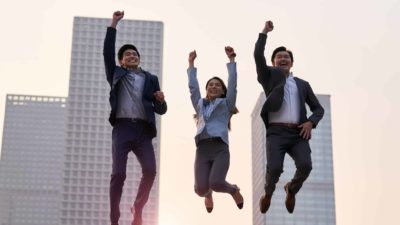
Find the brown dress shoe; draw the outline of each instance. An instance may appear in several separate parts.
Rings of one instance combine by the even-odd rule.
[[[272,195],[270,194],[265,194],[260,198],[259,205],[261,213],[265,214],[268,210],[270,206]]]
[[[212,195],[208,195],[210,196],[205,196],[205,200],[204,201],[206,209],[208,213],[211,213],[213,209],[213,200]]]
[[[284,187],[286,194],[285,204],[287,209],[289,213],[293,213],[295,205],[295,194],[292,193],[289,189],[289,183],[286,183]]]
[[[244,201],[243,197],[240,192],[240,188],[238,186],[234,185],[236,189],[236,191],[232,196],[238,208],[241,209],[243,208]]]

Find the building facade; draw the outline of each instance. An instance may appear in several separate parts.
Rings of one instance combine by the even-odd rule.
[[[60,213],[62,164],[65,139],[65,130],[66,98],[62,97],[36,96],[24,95],[7,95],[3,133],[2,147],[0,165],[0,225],[58,225]]]
[[[334,187],[333,165],[332,154],[332,139],[331,116],[330,95],[316,95],[325,110],[325,113],[317,128],[313,130],[310,144],[312,151],[312,156],[313,170],[296,197],[296,205],[293,214],[289,214],[286,209],[284,203],[286,194],[283,187],[286,182],[290,181],[294,174],[295,170],[294,162],[287,153],[285,157],[284,169],[272,198],[270,208],[266,214],[261,214],[259,210],[259,200],[264,191],[266,167],[266,130],[263,122],[260,116],[261,109],[265,101],[265,94],[261,93],[257,101],[252,114],[252,176],[253,196],[252,200],[253,208],[253,225],[308,225],[312,224],[325,225],[336,225]]]
[[[103,43],[107,27],[112,23],[110,19],[80,17],[74,18],[69,91],[67,109],[66,142],[64,170],[63,179],[61,225],[96,225],[109,223],[109,184],[111,172],[111,134],[112,128],[108,121],[110,107],[108,102],[110,88],[106,80],[103,57]],[[124,20],[119,23],[118,28],[116,50],[124,44],[131,43],[138,47],[141,57],[141,66],[146,70],[158,76],[161,86],[162,80],[163,28],[163,22],[152,21]],[[125,182],[121,204],[121,214],[120,225],[129,225],[132,217],[130,210],[136,195],[141,176],[141,168],[134,154],[130,152],[127,170],[127,178]],[[158,216],[159,174],[156,179],[148,202],[143,213],[143,219],[146,225],[156,225]],[[160,134],[152,140],[156,154],[157,166],[159,166],[159,152]],[[157,130],[160,131],[160,119],[157,115]]]

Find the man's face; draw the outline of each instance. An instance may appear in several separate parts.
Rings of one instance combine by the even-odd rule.
[[[138,67],[140,63],[140,59],[138,54],[135,50],[131,49],[128,49],[124,51],[122,59],[119,61],[121,66],[127,68],[134,68],[134,69],[138,68]]]
[[[213,100],[213,99],[221,97],[222,94],[224,93],[222,85],[220,81],[216,79],[211,79],[213,80],[210,80],[207,86],[206,91],[207,91],[207,95],[208,99]]]
[[[273,60],[273,66],[281,68],[285,73],[289,73],[291,68],[293,64],[293,63],[288,52],[286,51],[279,51],[275,56]]]

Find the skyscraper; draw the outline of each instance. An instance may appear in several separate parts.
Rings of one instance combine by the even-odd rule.
[[[66,98],[60,97],[37,96],[21,95],[6,95],[6,105],[0,166],[0,224],[13,225],[58,225],[60,212],[62,163],[63,157],[65,137],[65,132]]]
[[[302,188],[296,196],[296,206],[293,214],[289,214],[286,209],[284,203],[286,194],[283,187],[286,182],[290,181],[294,174],[295,170],[295,166],[293,160],[286,154],[284,165],[284,171],[280,178],[275,191],[273,195],[270,208],[266,214],[261,214],[259,210],[259,200],[264,191],[266,167],[266,129],[260,116],[261,108],[265,101],[265,95],[263,92],[258,99],[252,114],[252,147],[253,205],[253,225],[307,225],[311,224],[326,225],[336,225],[333,171],[332,150],[331,116],[330,95],[316,95],[324,109],[325,113],[323,119],[319,122],[318,127],[312,131],[312,137],[310,144],[312,151],[312,157],[313,169],[309,177],[304,184]]]
[[[103,43],[107,26],[111,24],[111,19],[74,17],[69,96],[67,107],[67,130],[65,158],[65,166],[63,178],[61,225],[96,225],[109,223],[109,184],[111,172],[111,132],[112,128],[108,121],[110,110],[108,101],[110,88],[106,80],[103,58]],[[125,19],[119,22],[116,46],[116,52],[122,44],[131,43],[137,46],[141,56],[141,64],[143,68],[158,76],[161,85],[162,82],[163,22],[130,20]],[[134,201],[141,176],[141,168],[135,156],[130,153],[128,162],[127,173],[121,204],[121,214],[120,225],[129,225],[131,220],[130,208]],[[148,202],[143,213],[143,219],[146,225],[156,225],[158,213],[159,176],[157,176]],[[159,165],[159,152],[160,134],[153,141],[158,167]],[[160,131],[160,120],[157,115],[157,130]]]

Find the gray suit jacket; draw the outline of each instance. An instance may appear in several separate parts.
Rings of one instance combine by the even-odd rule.
[[[227,65],[229,77],[228,80],[227,93],[226,98],[219,98],[215,99],[215,106],[210,115],[209,118],[205,118],[203,114],[204,106],[204,100],[201,96],[198,82],[197,77],[197,68],[193,67],[192,68],[188,68],[187,72],[189,81],[189,86],[191,97],[192,104],[196,112],[197,116],[197,132],[195,138],[197,144],[198,140],[198,135],[202,133],[205,128],[209,136],[215,137],[219,137],[227,144],[229,144],[228,137],[228,124],[232,114],[231,112],[235,109],[237,90],[237,78],[236,63],[228,63]]]
[[[255,45],[254,55],[257,71],[257,80],[262,86],[266,95],[267,99],[261,111],[261,116],[267,128],[268,126],[268,113],[271,112],[278,111],[282,104],[284,92],[284,87],[286,80],[283,71],[278,68],[267,66],[265,57],[264,56],[264,52],[266,43],[267,35],[260,33],[257,41]],[[312,121],[314,129],[317,126],[318,122],[322,119],[324,112],[323,108],[316,97],[309,83],[299,78],[295,77],[295,80],[299,91],[300,113],[300,123],[303,123],[307,121]],[[311,116],[307,118],[307,112],[305,106],[306,102],[312,112]]]

